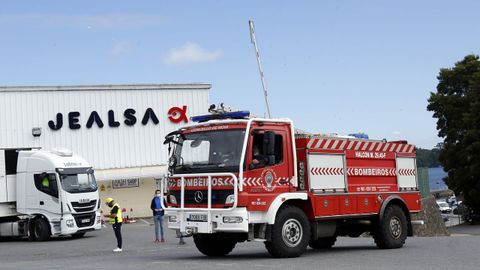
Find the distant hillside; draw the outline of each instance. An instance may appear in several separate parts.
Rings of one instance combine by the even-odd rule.
[[[417,157],[417,167],[426,167],[430,168],[442,166],[439,162],[439,153],[440,151],[437,147],[431,150],[418,148],[416,153]]]

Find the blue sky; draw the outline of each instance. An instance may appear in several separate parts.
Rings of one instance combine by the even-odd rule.
[[[480,40],[478,21],[479,1],[225,1],[3,1],[0,10],[0,85],[52,85],[203,82],[212,84],[211,103],[223,102],[237,108],[247,109],[260,116],[265,114],[263,95],[253,48],[249,38],[248,20],[253,18],[267,83],[273,117],[290,117],[298,128],[317,133],[331,133],[346,134],[360,131],[369,134],[371,138],[406,139],[420,147],[431,148],[439,142],[432,113],[426,111],[427,100],[431,91],[435,91],[439,69],[452,66],[468,54],[479,54]]]

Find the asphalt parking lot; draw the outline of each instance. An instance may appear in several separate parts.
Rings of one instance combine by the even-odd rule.
[[[420,238],[416,237],[407,239],[407,243],[403,248],[394,250],[383,250],[377,249],[371,238],[339,238],[334,248],[324,251],[317,251],[310,249],[300,258],[288,259],[273,259],[266,251],[262,243],[257,242],[239,243],[235,249],[229,256],[222,258],[207,258],[197,251],[191,239],[187,239],[187,245],[178,246],[173,231],[167,230],[166,243],[153,244],[153,227],[141,221],[135,224],[125,224],[123,229],[124,241],[124,251],[120,253],[112,253],[115,243],[112,229],[108,227],[96,232],[92,232],[81,239],[59,238],[46,242],[28,242],[27,240],[7,239],[0,241],[0,269],[128,269],[270,269],[278,268],[290,269],[383,269],[390,267],[397,269],[478,269],[480,258],[478,254],[480,239],[480,226],[455,227],[451,237]]]

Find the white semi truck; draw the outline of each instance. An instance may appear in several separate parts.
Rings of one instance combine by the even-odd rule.
[[[65,149],[58,149],[50,151],[35,149],[0,149],[0,237],[27,237],[31,240],[38,241],[44,241],[53,236],[70,235],[75,238],[83,236],[86,232],[100,229],[101,225],[99,212],[100,202],[97,186],[92,167],[82,158]]]

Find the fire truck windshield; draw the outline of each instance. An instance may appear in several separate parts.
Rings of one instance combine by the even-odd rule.
[[[201,132],[189,133],[181,135],[175,149],[174,156],[176,163],[173,169],[174,173],[178,174],[183,173],[227,172],[238,172],[242,149],[245,134],[245,130],[241,129],[234,130],[209,131]]]

